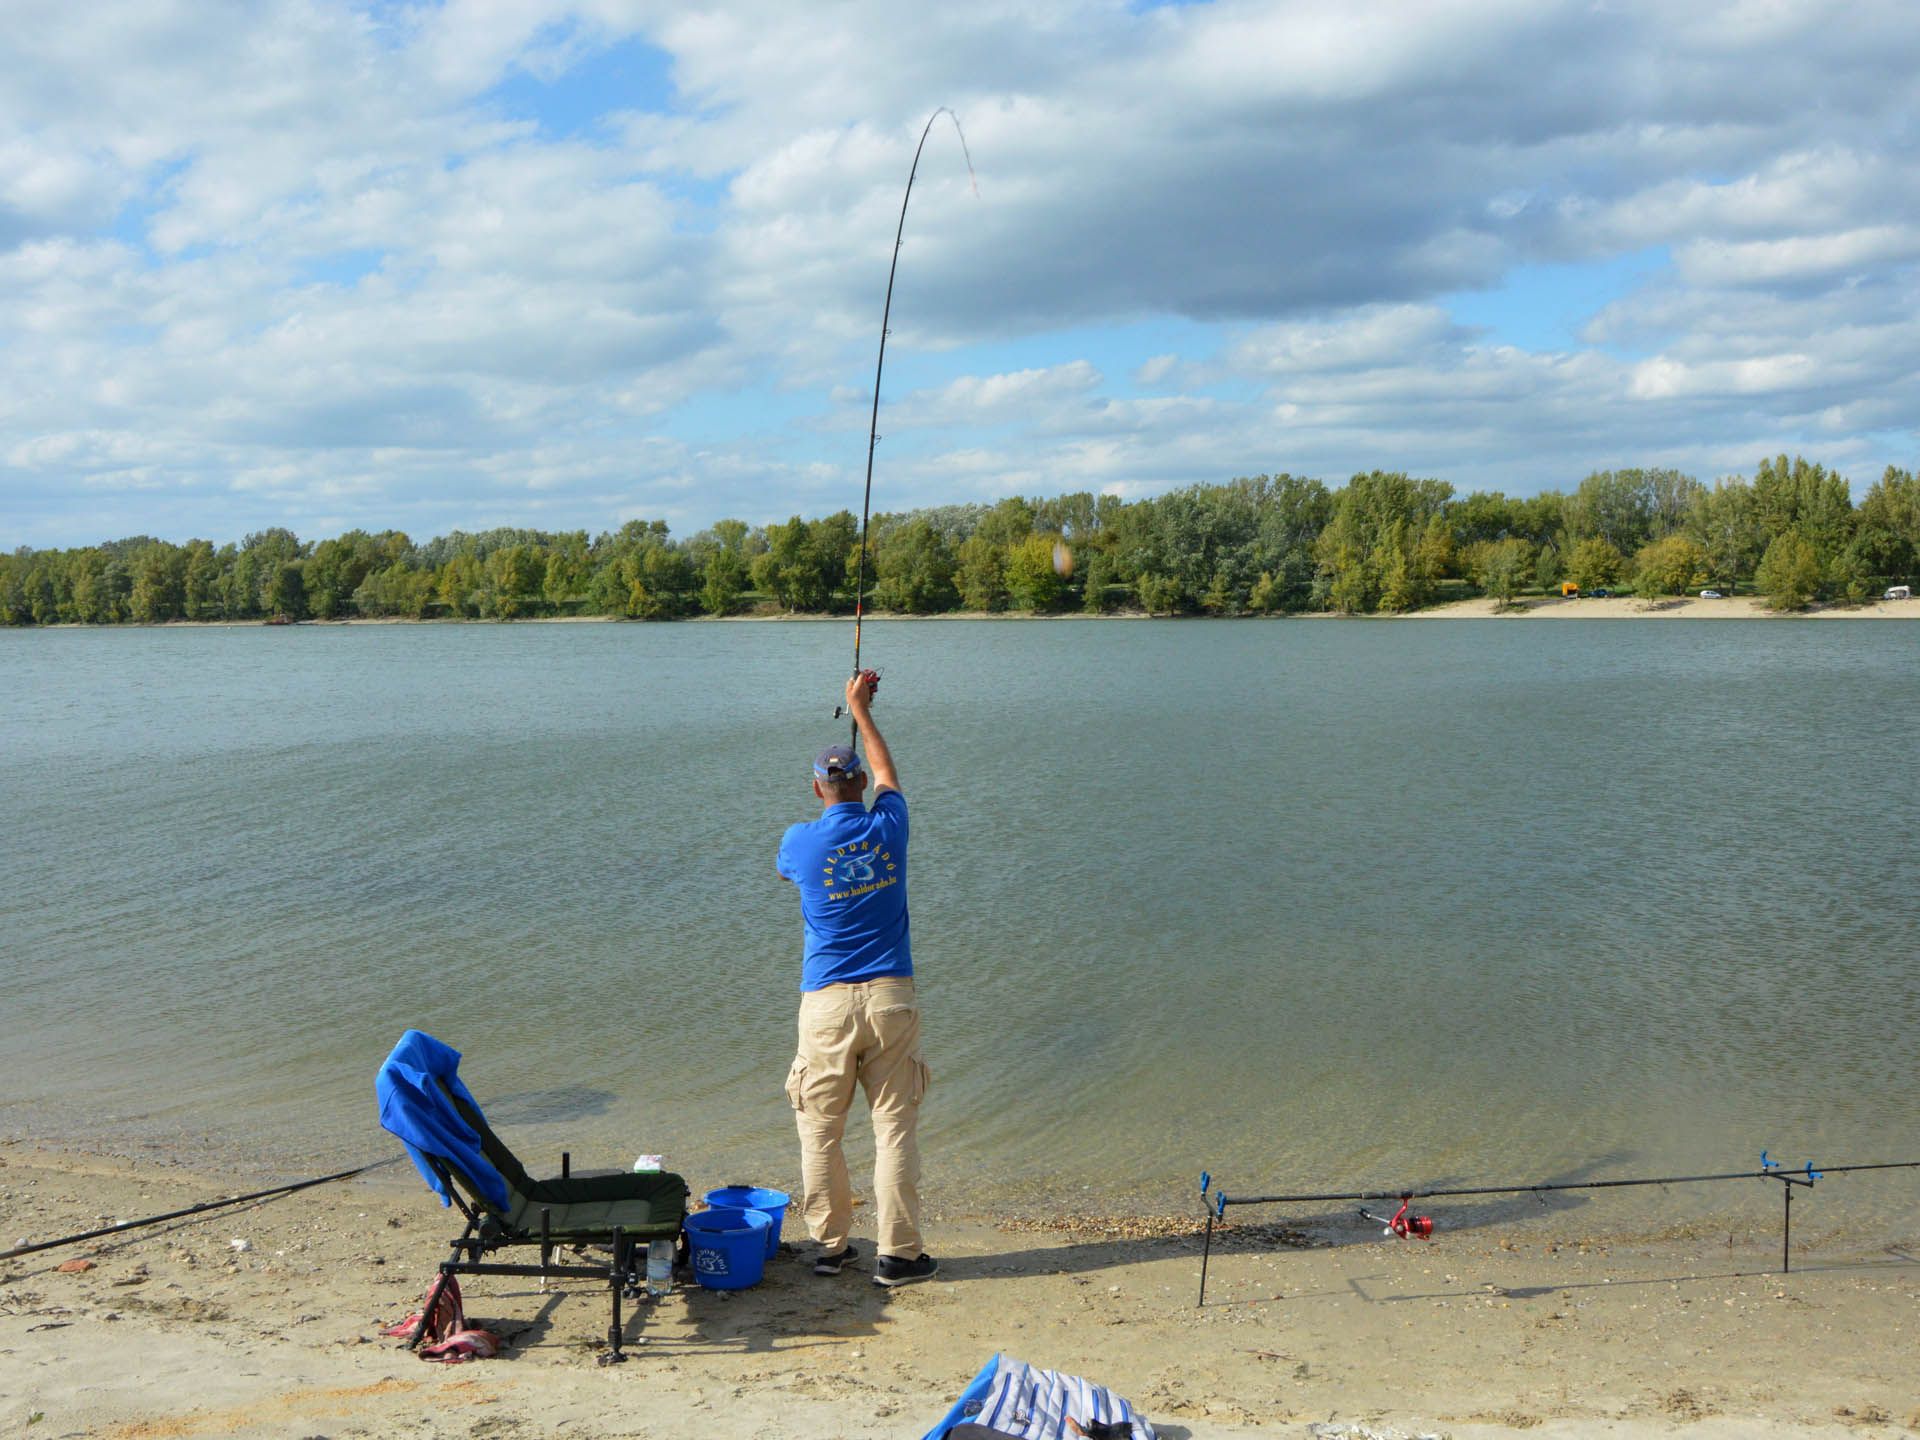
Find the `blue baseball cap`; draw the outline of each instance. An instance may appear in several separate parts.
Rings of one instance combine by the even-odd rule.
[[[813,770],[816,778],[824,780],[841,780],[860,773],[862,768],[860,758],[850,745],[833,745],[822,751],[815,760]]]

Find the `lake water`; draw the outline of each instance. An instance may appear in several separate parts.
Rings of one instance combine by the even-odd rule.
[[[914,810],[911,905],[934,1085],[923,1126],[932,1209],[1183,1208],[1203,1167],[1240,1192],[1740,1170],[1773,1153],[1828,1163],[1920,1159],[1914,1068],[1920,1045],[1920,773],[1914,764],[1920,625],[1791,622],[877,622],[865,654],[886,672],[878,707]],[[808,759],[843,730],[831,718],[851,643],[845,623],[86,629],[1,634],[0,1135],[247,1159],[298,1176],[395,1153],[372,1108],[373,1073],[402,1028],[423,1027],[464,1051],[466,1079],[536,1170],[565,1145],[585,1167],[661,1150],[698,1185],[795,1179],[795,1143],[783,1096],[799,974],[797,906],[772,864],[781,828],[812,813]],[[1920,1171],[1831,1181],[1796,1219],[1874,1233],[1920,1217]],[[1771,1191],[1751,1195],[1618,1192],[1582,1224],[1694,1203],[1778,1213]]]

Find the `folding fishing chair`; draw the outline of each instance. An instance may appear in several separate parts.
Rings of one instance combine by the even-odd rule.
[[[536,1277],[563,1276],[605,1279],[611,1299],[607,1362],[623,1361],[622,1302],[624,1289],[637,1286],[644,1272],[649,1241],[679,1239],[689,1187],[680,1175],[664,1172],[572,1177],[566,1153],[557,1179],[535,1180],[490,1126],[457,1074],[458,1053],[422,1032],[409,1030],[382,1067],[379,1086],[382,1125],[400,1137],[444,1202],[457,1205],[466,1219],[465,1229],[454,1242],[408,1344],[417,1345],[448,1281],[458,1273]],[[553,1263],[555,1246],[607,1245],[611,1253],[607,1263]],[[540,1263],[502,1263],[485,1259],[498,1249],[537,1244]]]

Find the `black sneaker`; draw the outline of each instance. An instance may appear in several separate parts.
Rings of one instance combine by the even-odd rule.
[[[813,1273],[820,1276],[833,1276],[839,1274],[842,1268],[857,1258],[857,1251],[853,1245],[847,1244],[839,1251],[831,1254],[823,1252],[815,1257],[812,1267]]]
[[[923,1253],[914,1259],[884,1255],[877,1257],[874,1284],[890,1287],[900,1286],[930,1279],[938,1272],[938,1262],[928,1254]]]

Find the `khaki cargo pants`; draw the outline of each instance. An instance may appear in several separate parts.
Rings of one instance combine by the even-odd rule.
[[[875,1190],[878,1253],[913,1258],[924,1252],[919,1223],[917,1120],[929,1077],[920,1049],[920,1017],[912,978],[890,977],[803,992],[798,1021],[798,1050],[785,1087],[795,1112],[802,1153],[803,1213],[810,1233],[830,1253],[846,1246],[852,1218],[852,1195],[842,1141],[856,1082],[866,1091],[875,1137]]]

